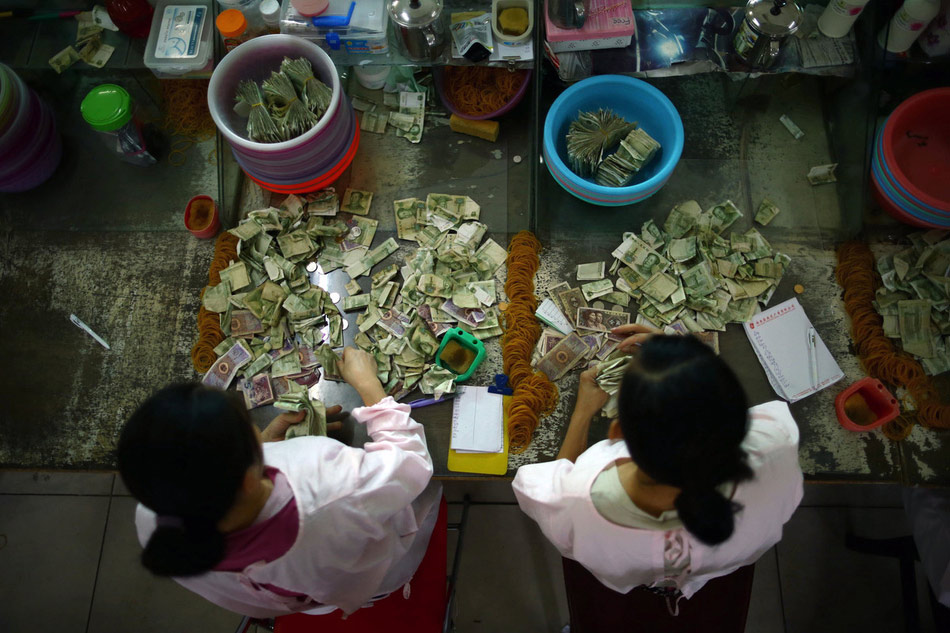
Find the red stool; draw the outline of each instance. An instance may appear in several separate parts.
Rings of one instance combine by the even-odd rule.
[[[712,579],[690,598],[679,600],[679,614],[673,617],[669,612],[666,598],[639,587],[622,594],[614,591],[603,585],[585,568],[576,561],[562,558],[565,585],[570,616],[571,633],[599,633],[622,630],[628,633],[692,633],[698,631],[709,633],[743,633],[750,603],[754,569],[754,565],[746,565],[727,575]]]
[[[445,498],[441,500],[438,517],[424,557],[411,581],[409,599],[404,599],[400,589],[369,607],[360,609],[344,619],[340,611],[320,616],[301,614],[294,614],[275,618],[274,633],[376,633],[383,630],[389,633],[437,633],[448,630],[451,625],[451,612],[469,500],[466,496],[463,506],[461,522],[449,525],[447,518],[447,504]],[[446,577],[447,555],[447,532],[450,528],[460,531],[451,574]]]

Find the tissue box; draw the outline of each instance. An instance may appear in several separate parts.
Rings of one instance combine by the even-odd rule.
[[[560,29],[550,19],[548,13],[548,0],[544,2],[544,18],[546,29],[546,39],[553,53],[614,48],[624,48],[629,46],[636,31],[636,26],[631,3],[614,0],[591,0],[589,10],[591,15],[581,29]],[[604,9],[616,7],[608,11]]]

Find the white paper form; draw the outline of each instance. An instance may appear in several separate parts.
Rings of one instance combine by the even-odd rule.
[[[488,392],[488,388],[484,386],[460,386],[456,388],[458,393],[453,402],[453,418],[450,448],[458,452],[499,453],[503,451],[503,395]]]
[[[554,328],[564,335],[570,334],[574,330],[570,322],[553,301],[552,299],[546,298],[538,307],[535,314],[537,318],[546,324]]]
[[[811,346],[812,325],[797,299],[793,298],[758,314],[750,321],[743,324],[744,329],[757,356],[773,388],[779,396],[791,402],[795,402],[836,382],[843,377],[843,373],[819,335],[814,337],[814,347]],[[817,381],[813,377],[813,369],[817,374]]]

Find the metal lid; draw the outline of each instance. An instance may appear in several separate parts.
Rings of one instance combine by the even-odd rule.
[[[794,1],[790,2],[786,0],[750,0],[746,6],[745,15],[746,19],[755,30],[771,37],[782,37],[787,36],[797,31],[801,24],[803,16],[802,10]]]
[[[388,11],[392,20],[402,27],[422,27],[432,23],[440,18],[443,6],[442,0],[389,0]]]
[[[132,119],[131,99],[129,93],[120,86],[113,84],[101,84],[90,91],[82,101],[80,107],[83,117],[90,126],[99,131],[112,131],[121,128]]]

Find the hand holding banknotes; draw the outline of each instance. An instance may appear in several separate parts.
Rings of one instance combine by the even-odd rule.
[[[584,417],[589,421],[603,408],[610,396],[598,385],[596,380],[598,372],[598,367],[592,367],[581,373],[579,382],[577,399],[574,410],[575,417]]]
[[[639,324],[628,324],[612,328],[611,333],[615,335],[628,336],[618,346],[619,350],[626,353],[634,353],[635,349],[655,334],[663,334],[662,330],[648,326]]]
[[[285,435],[289,427],[304,420],[305,412],[303,411],[292,412],[288,411],[276,416],[261,433],[262,441],[267,442],[281,441],[285,439]],[[335,405],[326,409],[327,421],[327,432],[341,430],[343,424],[342,420],[344,416],[341,405]]]
[[[337,363],[338,370],[343,379],[355,389],[364,401],[365,406],[372,406],[387,396],[377,376],[377,367],[375,359],[372,355],[360,349],[353,347],[343,349],[342,357]]]

